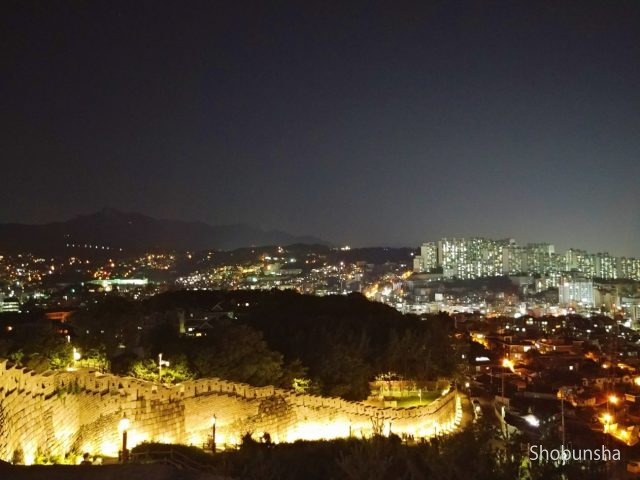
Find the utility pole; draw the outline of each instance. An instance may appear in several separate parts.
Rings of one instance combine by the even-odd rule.
[[[211,446],[212,450],[212,454],[215,455],[216,451],[216,430],[217,418],[215,414],[214,414],[212,418],[212,441]]]
[[[561,417],[562,439],[562,446],[563,450],[564,450],[566,438],[565,435],[565,424],[564,407],[564,403],[565,389],[563,388],[562,387],[560,391],[561,395]]]

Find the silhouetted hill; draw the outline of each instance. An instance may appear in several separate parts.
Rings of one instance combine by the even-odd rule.
[[[257,245],[283,245],[295,243],[316,244],[326,244],[326,242],[311,236],[297,236],[277,230],[266,230],[246,224],[222,225],[211,225],[201,222],[190,222],[175,220],[162,220],[136,213],[127,213],[112,209],[104,209],[98,212],[87,215],[80,215],[70,220],[39,225],[14,224],[0,224],[0,250],[9,252],[24,251],[52,254],[68,251],[104,251],[111,254],[122,252],[128,253],[153,250],[175,250],[232,249]]]

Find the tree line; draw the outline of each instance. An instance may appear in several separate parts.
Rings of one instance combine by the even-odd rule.
[[[177,382],[199,377],[216,377],[260,386],[269,384],[353,400],[365,399],[369,392],[368,383],[378,374],[391,372],[409,379],[428,380],[454,375],[460,362],[453,339],[453,320],[446,315],[432,315],[425,318],[403,314],[388,306],[368,300],[361,295],[317,297],[285,291],[178,291],[158,295],[144,301],[133,301],[113,295],[73,314],[69,322],[71,342],[59,335],[45,332],[4,345],[5,355],[34,369],[59,368],[73,363],[71,344],[86,357],[108,365],[113,372],[158,381],[157,357],[160,352],[169,363],[163,370],[163,382]],[[179,314],[207,315],[217,304],[234,312],[234,318],[225,317],[209,321],[213,327],[200,337],[181,335],[178,328]]]

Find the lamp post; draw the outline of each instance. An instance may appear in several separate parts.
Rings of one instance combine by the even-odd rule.
[[[506,358],[502,360],[502,366],[504,368],[509,368],[512,372],[514,368],[514,363],[510,359]],[[503,403],[504,403],[505,393],[505,381],[504,383],[505,376],[504,371],[503,369],[502,375],[502,382],[501,395],[503,399]]]
[[[81,355],[79,351],[78,351],[76,347],[74,347],[73,350],[73,365],[75,369],[77,362],[81,359]]]
[[[122,463],[127,463],[128,458],[127,443],[127,437],[128,429],[130,425],[130,422],[126,415],[125,413],[119,423],[119,429],[122,433],[122,454],[121,459]]]
[[[514,364],[510,359],[506,358],[502,362],[503,371],[502,372],[502,384],[501,388],[502,404],[502,419],[505,435],[508,439],[509,434],[508,430],[508,426],[506,422],[506,418],[505,385],[505,375],[504,368],[508,368],[513,372]]]
[[[212,438],[211,442],[212,454],[216,454],[216,428],[217,418],[215,414],[214,414],[212,418]]]
[[[558,395],[560,396],[561,404],[561,418],[562,440],[562,447],[564,448],[566,442],[565,425],[565,420],[564,405],[565,397],[571,392],[565,387],[560,387]]]
[[[613,422],[614,422],[614,418],[611,414],[607,412],[602,417],[604,425],[604,433],[609,433],[611,429],[610,427]]]
[[[162,372],[162,367],[165,366],[169,366],[171,362],[162,359],[162,353],[158,353],[158,367],[159,375],[158,379],[159,383],[162,383],[162,376],[161,378]]]

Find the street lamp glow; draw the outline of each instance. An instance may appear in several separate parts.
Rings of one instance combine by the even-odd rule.
[[[121,463],[127,463],[128,459],[127,440],[130,423],[129,419],[126,417],[125,413],[118,424],[119,429],[122,434]]]
[[[509,359],[505,358],[502,362],[502,367],[505,368],[509,368],[513,373],[514,367],[514,363]]]
[[[128,430],[130,426],[130,421],[126,416],[122,416],[124,417],[119,421],[119,430],[122,432],[124,432]]]
[[[602,418],[605,424],[609,424],[613,421],[613,417],[611,414],[607,413],[605,413]]]
[[[608,398],[609,402],[615,405],[618,403],[619,399],[616,395],[610,395]]]
[[[76,361],[80,360],[81,359],[81,355],[79,351],[74,346],[73,351],[73,360]]]
[[[539,419],[533,415],[531,414],[528,415],[524,417],[527,423],[532,426],[535,427],[539,427],[540,423]]]

